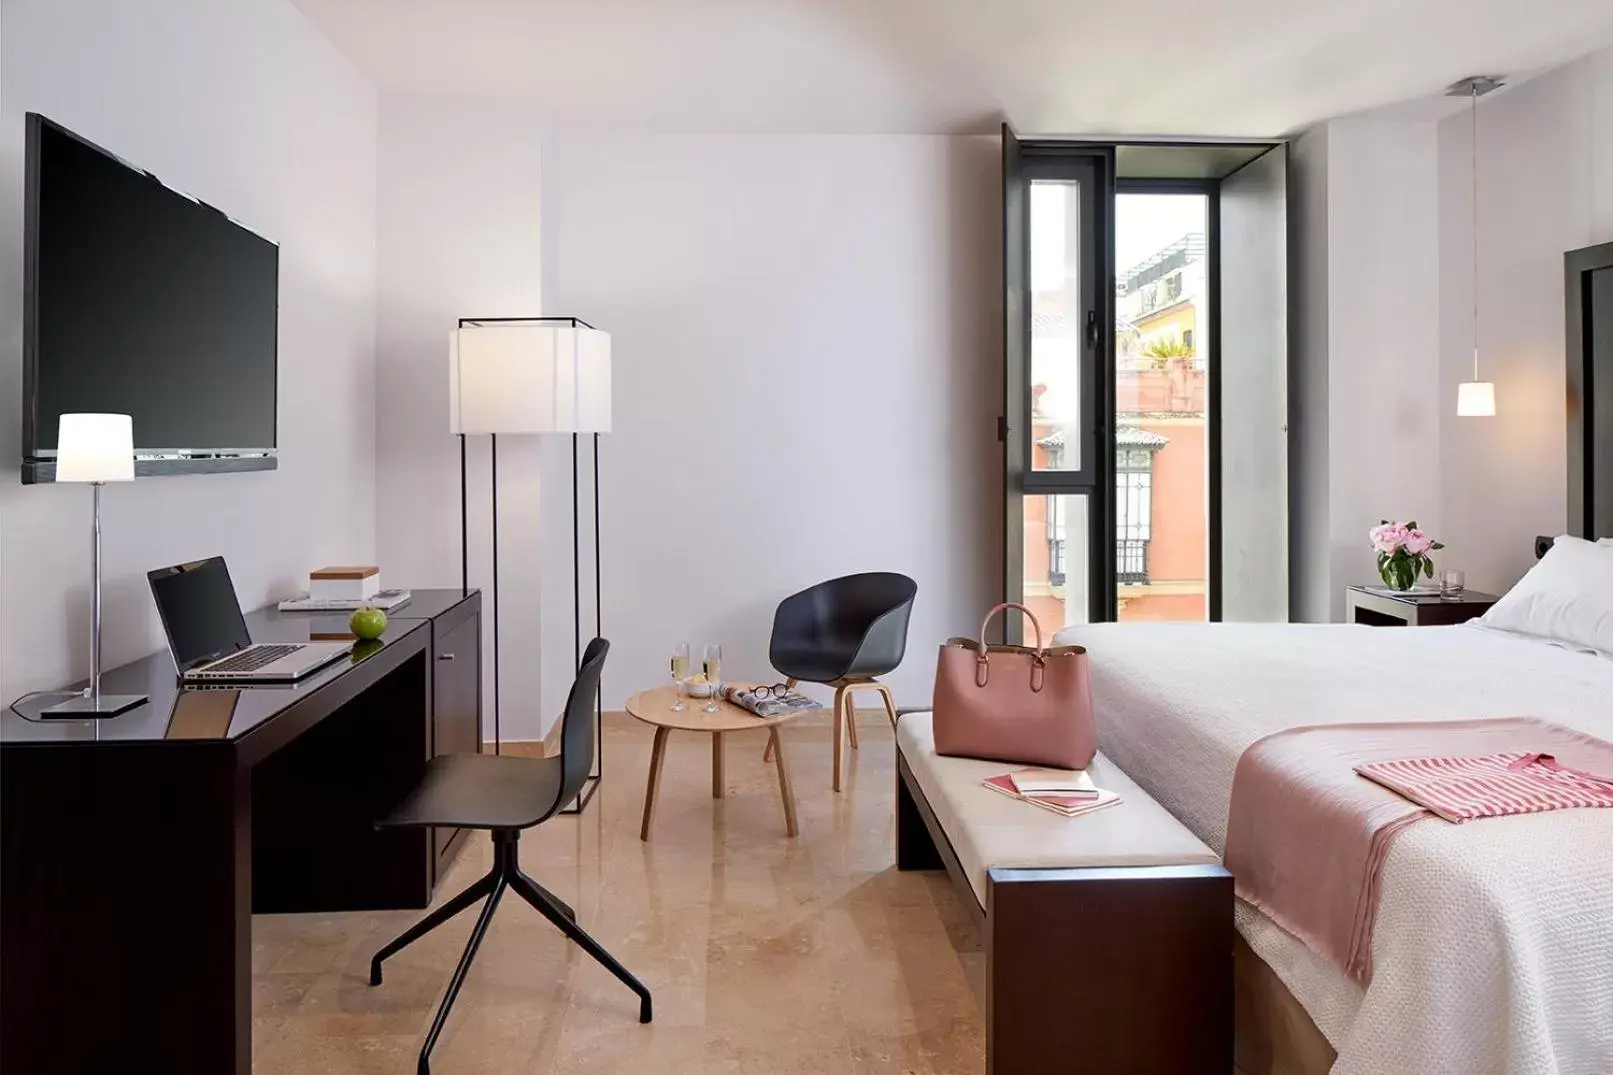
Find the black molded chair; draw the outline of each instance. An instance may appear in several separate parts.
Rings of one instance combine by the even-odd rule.
[[[380,985],[382,962],[485,896],[486,900],[419,1055],[418,1075],[429,1075],[429,1057],[505,890],[512,889],[640,997],[640,1023],[652,1021],[651,992],[577,924],[574,910],[519,869],[517,849],[520,831],[544,822],[577,796],[592,768],[594,758],[593,705],[609,643],[599,637],[590,641],[565,705],[559,757],[539,758],[474,754],[445,755],[432,759],[416,789],[377,827],[414,827],[441,826],[491,830],[495,860],[491,871],[374,954],[371,964],[370,985]]]
[[[801,680],[835,687],[833,789],[841,791],[843,745],[848,729],[852,748],[858,747],[852,696],[857,689],[878,690],[893,725],[896,720],[895,703],[888,688],[876,678],[898,668],[905,654],[908,625],[918,585],[910,577],[890,572],[859,573],[830,580],[785,598],[776,610],[770,645],[770,662],[792,685]]]

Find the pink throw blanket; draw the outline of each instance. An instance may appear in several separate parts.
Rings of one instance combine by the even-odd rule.
[[[1234,774],[1225,856],[1238,896],[1261,910],[1281,927],[1362,983],[1371,978],[1371,937],[1381,870],[1394,836],[1410,824],[1434,814],[1386,787],[1356,774],[1356,767],[1428,757],[1466,757],[1504,753],[1550,755],[1574,769],[1613,775],[1613,744],[1530,717],[1462,721],[1346,724],[1286,729],[1255,742],[1241,755]]]

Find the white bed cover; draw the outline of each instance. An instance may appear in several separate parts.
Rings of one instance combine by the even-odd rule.
[[[1240,901],[1237,928],[1301,1003],[1338,1052],[1334,1075],[1547,1075],[1613,1074],[1613,810],[1574,810],[1453,825],[1429,820],[1400,834],[1385,865],[1373,946],[1375,974],[1365,989]],[[1613,740],[1613,660],[1472,626],[1399,629],[1343,625],[1133,623],[1076,626],[1059,631],[1056,639],[1089,647],[1101,750],[1216,851],[1223,852],[1234,766],[1245,747],[1266,734],[1301,724],[1531,715]]]

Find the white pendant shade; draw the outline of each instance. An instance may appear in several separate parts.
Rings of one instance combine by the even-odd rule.
[[[131,415],[123,414],[91,413],[61,414],[59,420],[55,480],[59,482],[76,482],[85,483],[129,481],[134,479],[134,456]]]
[[[1493,382],[1479,381],[1461,382],[1458,388],[1457,411],[1458,416],[1469,417],[1487,417],[1495,415],[1495,395]]]
[[[609,432],[611,419],[610,338],[607,332],[570,324],[534,321],[467,325],[452,332],[450,362],[450,429],[452,433],[536,434]]]

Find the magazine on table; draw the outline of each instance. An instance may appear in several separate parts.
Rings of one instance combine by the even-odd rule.
[[[725,685],[720,690],[721,697],[728,702],[741,707],[760,717],[769,718],[823,707],[819,702],[797,691],[789,691],[782,695]]]

